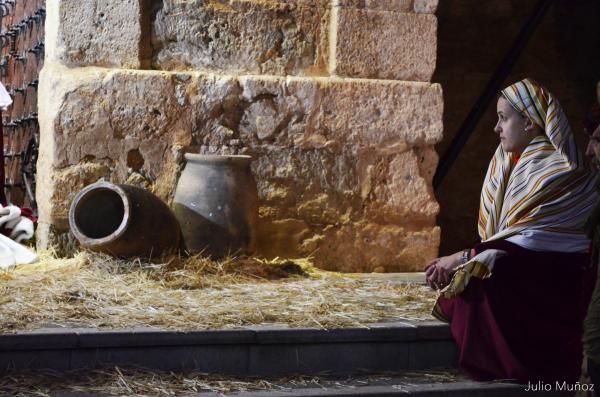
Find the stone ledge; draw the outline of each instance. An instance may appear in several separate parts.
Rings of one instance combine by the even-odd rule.
[[[450,327],[445,323],[435,320],[427,321],[419,322],[419,326],[417,328],[417,338],[421,338],[427,340],[441,340],[445,339],[452,338]]]
[[[451,338],[441,339],[419,339],[418,334],[419,323],[395,322],[387,326],[379,325],[369,329],[337,329],[333,330],[276,328],[272,326],[243,329],[188,332],[145,330],[99,332],[76,330],[45,330],[9,335],[0,335],[0,372],[44,369],[64,371],[108,365],[126,366],[131,365],[152,369],[175,371],[192,370],[210,373],[252,376],[280,376],[294,374],[314,374],[326,372],[333,374],[351,374],[360,371],[372,372],[417,369],[424,367],[454,367],[457,361],[457,350]]]
[[[327,330],[314,328],[290,328],[285,325],[273,325],[251,326],[228,330],[184,331],[170,331],[153,328],[142,328],[104,331],[84,328],[52,328],[29,331],[20,331],[14,334],[0,334],[0,351],[80,349],[95,348],[129,348],[151,346],[223,345],[238,344],[301,344],[350,342],[355,343],[384,341],[388,342],[447,341],[452,340],[448,325],[437,321],[418,322],[402,321],[377,323],[367,328],[344,328]]]

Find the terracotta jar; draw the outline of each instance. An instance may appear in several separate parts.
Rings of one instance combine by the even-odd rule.
[[[74,199],[69,212],[69,222],[71,231],[83,247],[96,251],[108,253],[120,257],[130,257],[139,256],[153,258],[179,249],[181,239],[181,235],[178,223],[167,205],[160,199],[144,189],[128,185],[117,185],[106,182],[99,182],[88,186],[78,193]]]
[[[232,156],[185,154],[187,163],[178,182],[173,205],[173,211],[181,226],[185,249],[191,254],[202,253],[218,258],[228,255],[247,254],[254,251],[258,216],[258,197],[256,183],[250,170],[251,156]]]

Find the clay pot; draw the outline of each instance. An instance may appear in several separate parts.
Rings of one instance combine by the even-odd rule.
[[[143,189],[128,185],[117,185],[106,182],[99,182],[88,186],[78,193],[74,199],[69,212],[69,222],[71,231],[83,247],[95,251],[107,253],[120,257],[157,257],[179,248],[181,237],[180,229],[177,221],[166,204],[151,193]]]
[[[258,197],[256,183],[250,170],[251,156],[229,156],[186,154],[187,165],[183,171],[177,185],[173,206],[173,211],[181,226],[185,249],[192,254],[201,253],[218,258],[231,254],[248,254],[255,250],[256,228],[258,217]]]

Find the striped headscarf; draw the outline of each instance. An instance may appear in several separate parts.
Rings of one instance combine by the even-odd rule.
[[[578,148],[563,110],[556,98],[544,88],[531,79],[525,79],[500,91],[504,98],[522,115],[529,118],[546,133],[534,138],[515,163],[514,153],[507,153],[499,145],[490,163],[481,193],[478,229],[482,241],[505,239],[526,248],[539,251],[586,252],[590,243],[584,232],[585,221],[598,198],[596,189],[597,177],[584,164],[582,154]],[[502,252],[485,252],[458,268],[452,282],[443,292],[448,298],[462,292],[470,276],[489,277],[495,261]]]

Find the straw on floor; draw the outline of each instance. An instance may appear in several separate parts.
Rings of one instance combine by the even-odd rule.
[[[82,252],[70,259],[58,259],[49,254],[42,254],[42,260],[38,264],[22,266],[0,273],[0,330],[4,333],[48,327],[90,327],[102,329],[117,329],[143,326],[179,330],[225,329],[258,324],[285,324],[291,327],[318,327],[322,328],[363,327],[375,322],[403,319],[415,320],[431,319],[430,310],[436,294],[425,286],[393,282],[381,277],[371,279],[321,271],[313,267],[308,259],[296,260],[262,260],[254,258],[229,258],[219,262],[198,256],[185,259],[173,258],[163,263],[117,260],[109,256],[86,252]]]
[[[43,372],[9,375],[0,379],[0,391],[15,397],[34,396],[51,396],[61,392],[96,393],[100,395],[131,396],[177,396],[206,391],[221,393],[253,391],[289,391],[295,388],[312,388],[329,389],[352,388],[384,382],[391,383],[399,390],[405,385],[412,385],[415,381],[433,383],[455,382],[463,377],[456,371],[433,371],[414,373],[367,375],[341,379],[312,376],[299,376],[276,379],[243,378],[225,377],[192,372],[183,374],[155,372],[140,369],[115,367],[111,368],[61,373]]]

